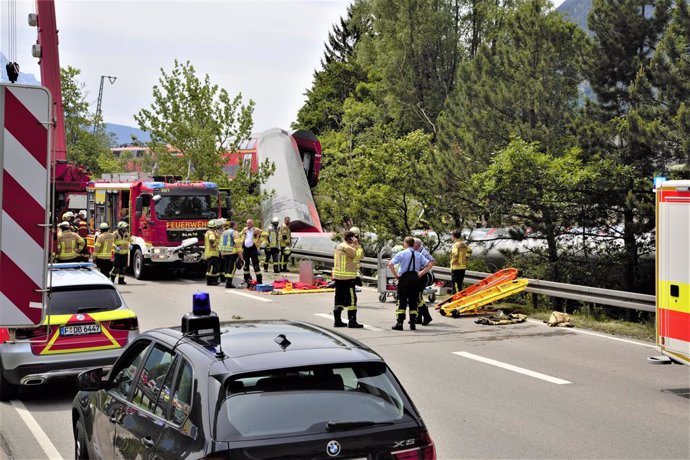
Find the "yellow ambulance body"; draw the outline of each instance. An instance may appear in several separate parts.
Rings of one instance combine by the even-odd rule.
[[[678,363],[690,364],[690,179],[680,181],[664,181],[657,184],[656,191],[656,342],[663,354]]]

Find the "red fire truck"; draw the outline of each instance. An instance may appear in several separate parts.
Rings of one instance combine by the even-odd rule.
[[[88,221],[92,229],[98,229],[101,223],[107,222],[113,230],[121,220],[129,223],[131,232],[130,264],[137,279],[143,278],[153,269],[179,270],[189,268],[204,270],[203,253],[204,236],[209,220],[221,217],[229,217],[230,201],[228,194],[221,195],[216,183],[180,181],[176,178],[155,177],[151,180],[118,181],[92,181],[87,186],[87,207]]]

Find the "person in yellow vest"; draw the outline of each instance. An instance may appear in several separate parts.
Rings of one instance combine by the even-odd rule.
[[[216,230],[216,221],[211,219],[208,223],[208,229],[205,235],[205,256],[207,264],[206,281],[207,285],[215,285],[219,284],[219,255],[218,245],[219,239]]]
[[[131,240],[130,234],[128,230],[129,226],[125,221],[119,221],[117,230],[114,234],[114,261],[113,268],[110,273],[110,278],[114,283],[116,276],[118,279],[118,285],[126,285],[125,274],[127,268],[128,262],[129,249]]]
[[[68,211],[62,214],[62,222],[64,222],[68,223],[68,227],[72,230],[72,221],[74,218],[74,214],[70,211]],[[62,231],[61,225],[58,225],[57,236],[59,237]]]
[[[357,266],[355,259],[359,243],[353,232],[347,231],[344,236],[344,241],[336,246],[334,255],[333,278],[335,282],[335,294],[333,316],[334,314],[334,327],[363,328],[362,324],[357,323],[357,298],[355,289],[355,280],[357,276]],[[348,314],[348,324],[344,323],[341,319],[342,310],[347,308]]]
[[[464,277],[467,266],[468,255],[472,252],[462,238],[461,231],[456,229],[451,234],[453,244],[451,248],[450,268],[451,270],[451,292],[454,294],[461,291],[462,289]]]
[[[95,237],[94,244],[93,258],[101,273],[107,277],[109,277],[113,266],[112,259],[114,244],[115,233],[110,232],[108,223],[104,222],[99,225],[100,233]]]
[[[251,275],[249,266],[250,262],[254,269],[257,283],[262,285],[262,275],[260,270],[259,255],[259,248],[261,244],[261,237],[263,230],[254,226],[254,223],[252,219],[248,219],[247,224],[240,233],[239,244],[241,244],[242,252],[243,253],[242,258],[244,261],[244,279],[247,284],[251,281]]]
[[[284,220],[284,224],[279,227],[279,234],[280,256],[280,272],[286,272],[288,271],[287,267],[291,252],[292,240],[290,226],[290,217],[285,216]]]
[[[358,242],[360,242],[356,249],[357,251],[354,262],[356,263],[357,268],[357,272],[356,285],[360,286],[362,285],[362,281],[360,277],[360,268],[361,260],[364,256],[364,251],[361,245],[360,230],[357,226],[352,226],[349,231],[353,233]]]
[[[58,252],[56,257],[58,262],[67,262],[76,261],[80,256],[80,254],[85,245],[85,241],[77,233],[73,232],[69,222],[64,221],[59,224],[60,232],[57,239]]]
[[[220,238],[219,249],[221,257],[222,271],[224,275],[225,283],[225,288],[233,288],[237,287],[233,283],[233,279],[237,268],[240,268],[239,263],[242,257],[239,242],[239,234],[235,221],[229,221],[227,228],[222,233]]]
[[[280,273],[279,256],[280,252],[279,245],[279,231],[278,229],[279,221],[278,217],[274,217],[271,222],[271,226],[263,232],[262,236],[265,236],[264,242],[265,246],[265,250],[264,271],[268,271],[269,264],[272,268],[274,273]]]

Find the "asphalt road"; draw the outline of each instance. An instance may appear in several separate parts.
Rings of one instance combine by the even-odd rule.
[[[435,314],[433,323],[416,331],[393,332],[394,303],[379,304],[375,290],[366,287],[359,295],[359,319],[368,326],[359,330],[347,329],[346,333],[364,342],[384,357],[403,384],[420,411],[436,444],[438,458],[690,458],[690,366],[655,366],[646,363],[646,357],[657,354],[652,345],[579,330],[550,328],[535,321],[509,326],[479,326],[470,318],[444,318]],[[68,458],[73,456],[70,408],[75,389],[68,383],[33,388],[22,392],[19,400],[0,404],[0,445],[3,458]],[[301,320],[325,326],[331,326],[332,294],[311,294],[280,296],[263,295],[216,286],[210,288],[212,307],[223,320],[275,318]],[[131,280],[121,291],[129,305],[139,314],[141,330],[179,324],[181,316],[191,309],[192,293],[206,288],[201,281],[187,279],[140,281]]]

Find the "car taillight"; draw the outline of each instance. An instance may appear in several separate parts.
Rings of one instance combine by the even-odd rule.
[[[21,328],[10,330],[14,335],[14,340],[21,340],[34,339],[47,338],[49,331],[48,326],[40,326],[33,328]]]
[[[420,447],[393,452],[391,453],[393,460],[436,460],[435,446],[430,436],[426,430],[420,435],[420,443],[422,444]]]
[[[136,316],[132,318],[128,318],[116,320],[112,320],[110,323],[110,329],[121,330],[138,330],[138,320]]]

